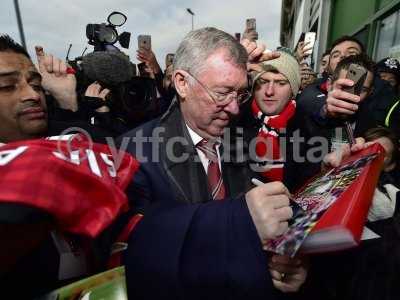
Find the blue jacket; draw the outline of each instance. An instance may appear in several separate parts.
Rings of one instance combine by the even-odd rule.
[[[222,173],[229,196],[222,201],[212,201],[207,188],[206,175],[177,106],[164,117],[150,122],[122,136],[122,144],[135,137],[152,137],[153,143],[143,143],[143,147],[137,147],[140,139],[129,142],[127,151],[135,155],[142,163],[128,190],[129,199],[136,210],[144,213],[144,217],[131,235],[125,257],[128,294],[131,299],[274,299],[280,294],[274,288],[268,271],[267,256],[262,247],[247,207],[244,194],[250,187],[250,175],[246,162],[222,162]],[[172,161],[166,153],[170,150],[178,157],[187,152],[187,160],[179,162]],[[167,142],[183,136],[187,142],[179,143],[171,150]],[[158,143],[152,150],[154,142]]]

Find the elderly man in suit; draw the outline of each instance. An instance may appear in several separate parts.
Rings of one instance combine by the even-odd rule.
[[[122,136],[122,146],[128,145],[127,151],[135,155],[141,162],[140,169],[134,177],[128,193],[136,213],[144,213],[143,217],[131,234],[125,257],[127,276],[128,295],[134,299],[218,299],[274,299],[279,296],[279,290],[285,292],[297,290],[305,280],[307,270],[301,260],[286,257],[269,255],[263,249],[264,242],[283,233],[288,225],[287,221],[292,215],[286,187],[281,182],[274,182],[255,187],[250,184],[251,174],[245,162],[227,155],[227,146],[222,140],[225,130],[233,117],[239,113],[239,106],[249,98],[247,74],[248,53],[244,47],[228,34],[214,28],[205,28],[189,32],[177,50],[174,62],[173,81],[178,95],[165,115]],[[254,55],[259,49],[248,47]]]

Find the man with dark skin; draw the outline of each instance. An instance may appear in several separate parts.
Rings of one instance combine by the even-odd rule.
[[[76,80],[74,75],[68,74],[66,64],[53,56],[45,54],[42,47],[36,47],[36,52],[39,64],[37,69],[26,51],[8,36],[0,36],[0,151],[2,144],[31,139],[40,138],[46,136],[48,131],[48,118],[45,94],[45,89],[56,100],[60,108],[73,111],[77,110],[76,94],[75,92]],[[4,283],[8,283],[6,274],[13,269],[19,260],[35,249],[46,239],[51,228],[48,216],[33,208],[1,203],[0,210],[0,235],[2,241],[8,241],[3,243],[0,252],[0,275]],[[29,287],[25,286],[19,291],[26,296],[30,295]],[[37,221],[31,221],[33,217]],[[41,287],[37,287],[38,292]]]

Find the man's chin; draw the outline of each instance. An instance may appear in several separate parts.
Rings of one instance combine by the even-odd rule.
[[[46,136],[48,129],[47,121],[41,120],[36,120],[31,122],[30,121],[30,126],[28,127],[23,128],[23,132],[27,135],[25,136],[38,137]]]

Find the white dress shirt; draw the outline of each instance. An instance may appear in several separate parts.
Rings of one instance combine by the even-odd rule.
[[[203,138],[194,131],[186,124],[186,126],[189,132],[190,138],[191,136],[192,141],[195,146],[203,140]],[[203,166],[206,173],[207,175],[209,161],[205,155],[201,150],[196,147],[196,150],[201,161]],[[221,168],[221,160],[219,151],[220,143],[217,143],[216,147],[218,159],[218,163],[221,174],[222,173]]]

